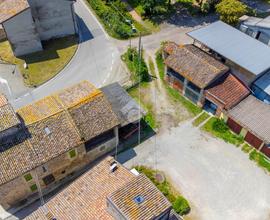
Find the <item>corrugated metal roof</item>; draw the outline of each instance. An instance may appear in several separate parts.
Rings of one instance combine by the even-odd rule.
[[[257,80],[256,80],[254,84],[261,89],[265,91],[264,92],[268,94],[269,96],[270,94],[270,71],[269,71]]]
[[[188,33],[189,36],[205,45],[211,49],[245,69],[249,71],[255,75],[258,75],[270,68],[270,47],[253,38],[230,26],[220,21],[218,21],[205,27],[192,31]]]
[[[228,111],[228,116],[235,120],[244,127],[249,130],[255,135],[261,139],[268,144],[270,144],[270,105],[266,104],[263,102],[259,100],[252,95],[250,95],[236,106],[232,109]]]

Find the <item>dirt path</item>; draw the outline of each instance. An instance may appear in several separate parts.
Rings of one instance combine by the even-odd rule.
[[[135,21],[140,22],[138,23],[142,23],[143,22],[141,17],[131,6],[127,1],[128,0],[122,0],[122,2],[126,3],[127,7],[127,9],[129,13]]]
[[[182,106],[178,103],[174,102],[168,94],[158,73],[158,69],[155,61],[155,57],[151,54],[147,54],[146,53],[145,58],[147,62],[148,68],[150,71],[149,64],[149,59],[153,60],[154,65],[154,69],[155,73],[151,73],[152,75],[156,77],[150,84],[149,87],[149,92],[150,92],[149,96],[153,105],[154,111],[156,115],[155,116],[157,121],[160,126],[159,129],[159,133],[162,133],[173,127],[175,127],[179,125],[179,123],[187,119],[191,118],[191,116],[189,112]]]

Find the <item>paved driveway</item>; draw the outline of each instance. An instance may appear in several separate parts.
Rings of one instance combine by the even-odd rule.
[[[191,219],[214,220],[270,220],[270,176],[248,159],[248,155],[244,153],[239,149],[234,146],[217,139],[211,137],[207,134],[201,132],[198,128],[194,128],[190,122],[185,122],[178,127],[174,128],[143,143],[134,149],[124,152],[117,158],[129,167],[139,164],[147,165],[165,171],[174,184],[192,204],[192,211],[190,215]]]

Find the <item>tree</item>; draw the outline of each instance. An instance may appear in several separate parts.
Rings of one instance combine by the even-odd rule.
[[[248,9],[246,5],[241,2],[237,0],[223,0],[218,4],[216,6],[216,10],[219,15],[220,15],[220,19],[225,22],[232,25],[236,25],[238,22],[239,18],[248,12]]]

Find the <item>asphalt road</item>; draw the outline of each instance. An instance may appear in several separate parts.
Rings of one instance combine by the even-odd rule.
[[[13,106],[16,109],[48,95],[55,91],[69,86],[83,80],[88,80],[96,86],[99,87],[105,84],[113,71],[115,64],[119,62],[119,53],[118,51],[92,13],[82,0],[80,0],[75,3],[75,11],[78,16],[77,17],[81,42],[75,55],[69,64],[55,77],[46,83],[35,89],[27,89],[24,94],[17,98],[15,97],[11,97],[10,101]]]

